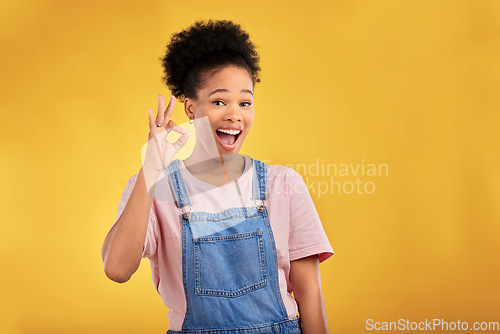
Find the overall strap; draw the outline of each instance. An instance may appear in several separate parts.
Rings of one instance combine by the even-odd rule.
[[[176,199],[177,205],[180,208],[191,204],[190,198],[183,178],[181,174],[180,167],[178,159],[174,159],[166,168],[168,172],[169,180],[171,186]]]
[[[256,199],[265,200],[267,197],[266,187],[267,177],[267,165],[263,162],[252,158],[253,162],[253,198]]]

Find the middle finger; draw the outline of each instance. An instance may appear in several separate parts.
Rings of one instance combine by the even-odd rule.
[[[170,98],[169,103],[164,113],[164,121],[168,122],[173,112],[176,99],[175,96],[171,95]]]

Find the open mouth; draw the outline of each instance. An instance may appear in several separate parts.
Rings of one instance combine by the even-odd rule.
[[[231,150],[236,146],[236,143],[242,131],[241,130],[225,129],[218,129],[215,131],[219,142],[222,147],[226,149]]]

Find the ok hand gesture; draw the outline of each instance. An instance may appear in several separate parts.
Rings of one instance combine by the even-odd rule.
[[[180,127],[170,118],[173,112],[175,103],[175,97],[171,95],[169,103],[166,109],[163,95],[158,95],[158,110],[156,120],[154,117],[154,111],[148,107],[149,121],[149,131],[147,147],[143,166],[143,170],[149,193],[157,181],[161,173],[170,163],[173,159],[176,153],[185,145],[190,134],[190,132]],[[167,135],[172,130],[181,134],[177,141],[172,143],[166,140]]]

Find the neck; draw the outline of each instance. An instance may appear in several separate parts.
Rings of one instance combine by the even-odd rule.
[[[188,158],[184,160],[184,163],[189,172],[193,175],[208,175],[217,176],[224,179],[225,183],[227,183],[238,177],[243,173],[245,165],[245,157],[237,153],[235,154],[211,155],[197,142],[192,153]]]

